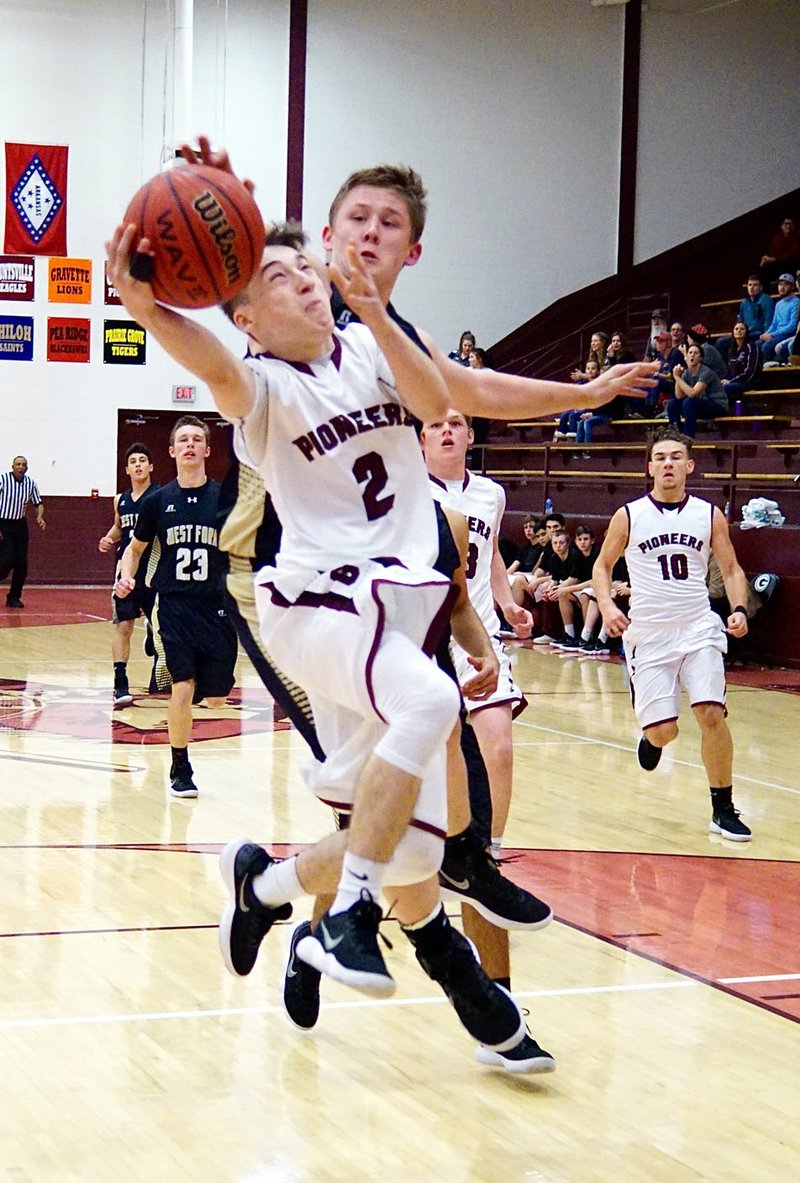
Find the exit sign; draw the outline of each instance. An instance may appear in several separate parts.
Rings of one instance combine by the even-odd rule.
[[[195,403],[196,387],[192,385],[172,386],[172,403]]]

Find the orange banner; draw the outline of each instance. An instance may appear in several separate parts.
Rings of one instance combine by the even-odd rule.
[[[53,302],[87,304],[91,302],[92,275],[92,263],[91,259],[65,258],[49,258],[48,263],[48,301]]]

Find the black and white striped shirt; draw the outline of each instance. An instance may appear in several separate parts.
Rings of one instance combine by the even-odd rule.
[[[30,500],[36,507],[41,503],[41,497],[36,483],[30,476],[26,475],[19,482],[11,472],[0,474],[0,520],[16,520],[24,518],[26,505]]]

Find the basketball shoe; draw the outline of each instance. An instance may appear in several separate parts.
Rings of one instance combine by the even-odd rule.
[[[485,848],[479,837],[469,829],[462,834],[446,840],[443,861],[439,876],[442,898],[470,903],[485,919],[501,928],[509,930],[543,928],[553,919],[553,913],[549,905],[502,875],[497,862]]]
[[[376,996],[387,997],[395,993],[396,985],[387,969],[378,945],[378,930],[383,913],[368,890],[362,888],[361,897],[346,911],[332,915],[328,912],[322,917],[316,930],[301,937],[296,946],[297,955],[311,967],[361,991]]]
[[[229,972],[237,976],[247,976],[254,967],[262,940],[276,921],[289,919],[292,913],[292,906],[289,902],[274,907],[263,904],[253,892],[252,879],[276,861],[265,849],[243,838],[230,841],[220,856],[220,873],[230,895],[230,901],[222,915],[218,931],[219,946],[225,965]]]
[[[302,938],[312,935],[310,921],[304,921],[293,930],[285,973],[283,995],[285,1008],[292,1022],[301,1029],[308,1030],[314,1027],[319,1017],[320,1001],[320,984],[321,974],[297,955],[297,945]]]

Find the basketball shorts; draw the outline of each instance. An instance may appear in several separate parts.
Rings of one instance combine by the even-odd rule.
[[[128,596],[120,598],[112,594],[112,620],[114,624],[138,619],[143,614],[149,621],[152,617],[156,593],[154,589],[137,582],[136,586]]]
[[[174,683],[194,679],[196,686],[196,698],[227,696],[234,684],[234,670],[237,654],[237,643],[235,630],[218,598],[160,595],[156,606],[153,625],[159,633],[168,669]]]
[[[631,623],[624,635],[625,650],[629,668],[632,703],[637,720],[642,728],[676,719],[680,713],[681,691],[685,691],[692,706],[709,703],[725,706],[726,697],[724,655],[727,650],[727,638],[718,615],[710,611],[698,622],[667,626]]]
[[[512,674],[510,658],[503,644],[496,638],[492,638],[492,646],[500,666],[497,689],[489,698],[477,700],[464,698],[464,705],[468,713],[473,713],[491,706],[511,703],[513,710],[513,717],[517,717],[527,706],[527,701],[515,683]],[[474,667],[469,663],[467,653],[453,641],[451,648],[459,686],[463,687],[475,673]]]

